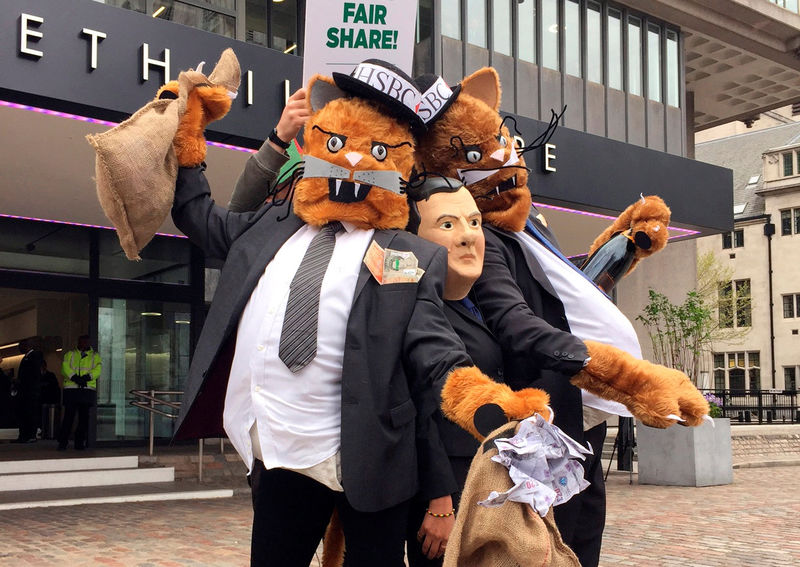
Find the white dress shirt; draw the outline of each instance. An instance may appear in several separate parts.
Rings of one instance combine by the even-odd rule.
[[[637,358],[642,359],[641,348],[635,331],[630,321],[608,297],[594,284],[546,248],[542,243],[523,231],[515,234],[522,244],[534,255],[546,274],[564,307],[566,317],[572,334],[583,340],[591,340],[615,346]],[[585,421],[584,425],[585,429],[604,421],[607,417],[602,412],[628,417],[632,416],[625,406],[617,402],[603,399],[582,389],[583,405],[601,412],[588,412],[592,417],[590,422]]]
[[[280,337],[291,282],[312,239],[320,229],[306,224],[287,240],[266,267],[241,316],[227,390],[223,419],[225,431],[237,451],[251,470],[256,457],[263,461],[265,468],[287,468],[301,472],[324,462],[334,466],[340,445],[342,363],[347,325],[362,259],[375,231],[357,229],[351,223],[343,222],[344,231],[338,232],[332,257],[322,283],[320,295],[316,356],[307,366],[296,373],[291,372],[278,356]],[[260,448],[260,455],[254,453],[250,430],[257,439],[256,451]]]

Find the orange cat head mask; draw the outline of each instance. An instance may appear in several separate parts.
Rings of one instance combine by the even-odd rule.
[[[334,73],[333,79],[316,75],[310,80],[308,100],[312,114],[305,126],[303,173],[295,188],[294,210],[308,224],[321,225],[333,220],[348,221],[363,229],[405,228],[408,217],[408,207],[403,187],[414,166],[414,140],[411,128],[418,130],[425,127],[415,112],[420,100],[420,94],[410,79],[396,67],[376,60],[369,60],[357,66],[350,76]]]
[[[498,112],[501,92],[498,75],[493,68],[483,68],[464,79],[447,98],[447,105],[439,104],[437,98],[445,98],[446,91],[427,80],[431,85],[423,95],[423,102],[427,100],[425,95],[429,94],[436,111],[423,115],[423,104],[420,108],[420,115],[424,118],[429,116],[428,131],[419,137],[416,155],[417,168],[460,179],[469,190],[483,214],[484,222],[512,231],[522,230],[531,206],[530,192],[527,187],[528,173],[524,160],[517,151],[513,139]]]

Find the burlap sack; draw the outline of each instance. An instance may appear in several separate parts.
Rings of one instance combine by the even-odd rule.
[[[563,542],[553,519],[552,508],[543,519],[527,504],[508,501],[500,507],[489,508],[476,504],[486,499],[491,491],[503,492],[514,486],[506,467],[490,459],[499,453],[492,442],[479,448],[472,462],[461,499],[455,525],[448,542],[444,559],[443,567],[581,567],[577,557]],[[505,427],[490,434],[488,440],[498,436],[509,437],[502,432]]]
[[[239,80],[239,64],[231,49],[226,49],[210,77],[193,70],[179,73],[179,95],[177,99],[153,100],[128,119],[110,130],[97,135],[88,135],[87,139],[96,151],[96,181],[98,198],[105,213],[116,229],[122,248],[129,260],[140,260],[139,251],[150,241],[169,213],[172,205],[178,168],[178,162],[172,144],[190,92],[198,84],[221,84],[235,93]]]

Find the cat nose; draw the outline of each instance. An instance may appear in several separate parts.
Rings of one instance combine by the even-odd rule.
[[[359,163],[363,159],[363,155],[357,152],[350,152],[346,154],[345,153],[345,157],[348,161],[353,167]]]
[[[490,156],[491,158],[497,161],[502,162],[505,160],[505,149],[501,148],[493,152]]]

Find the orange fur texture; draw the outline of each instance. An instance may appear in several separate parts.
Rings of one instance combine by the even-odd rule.
[[[453,370],[448,377],[442,391],[442,410],[446,417],[467,431],[479,440],[483,440],[483,436],[476,430],[473,420],[476,410],[485,404],[497,404],[503,409],[509,420],[520,420],[538,413],[547,419],[551,416],[547,407],[550,397],[542,390],[531,388],[514,391],[506,385],[493,381],[474,367],[466,367]]]
[[[499,170],[485,178],[467,186],[483,215],[484,222],[514,232],[522,230],[530,210],[531,194],[527,187],[528,175],[524,160],[520,155],[517,164],[503,168],[504,164],[509,160],[514,142],[506,126],[501,127],[502,120],[498,112],[501,94],[499,80],[496,71],[491,68],[483,68],[462,80],[462,90],[455,101],[418,141],[416,156],[417,169],[459,178],[458,169]],[[467,158],[477,156],[468,152],[476,150],[480,151],[480,159],[472,162]],[[502,149],[502,157],[498,159],[491,156]],[[505,147],[501,141],[501,136],[505,141]]]
[[[632,229],[632,235],[642,232],[651,240],[651,246],[647,249],[636,247],[634,259],[626,275],[633,271],[639,261],[661,250],[666,246],[668,238],[668,228],[671,215],[671,211],[660,197],[652,195],[638,200],[623,211],[618,218],[595,239],[590,248],[589,255],[593,253],[617,233]]]
[[[180,121],[173,143],[180,167],[195,167],[204,161],[206,154],[206,140],[204,136],[204,130],[209,123],[220,119],[229,111],[232,101],[225,86],[209,86],[197,85],[188,95],[185,112]],[[161,98],[164,92],[171,92],[177,97],[179,90],[178,81],[170,81],[158,90],[156,98]]]
[[[652,427],[667,428],[676,422],[666,417],[671,414],[684,418],[686,425],[699,426],[709,410],[709,404],[683,372],[641,360],[613,346],[592,341],[585,341],[591,358],[587,366],[570,380],[573,384],[606,399],[617,401],[625,405],[637,419]]]
[[[338,512],[335,507],[323,538],[323,551],[321,563],[321,567],[339,567],[343,564],[345,548],[344,534]]]
[[[379,104],[353,97],[335,99],[329,102],[321,109],[312,114],[305,126],[304,143],[304,153],[322,159],[350,171],[349,180],[353,180],[353,172],[360,170],[384,170],[397,171],[401,178],[408,179],[413,165],[414,144],[409,127],[389,117],[381,108]],[[347,221],[363,229],[404,229],[408,220],[408,204],[405,196],[373,185],[363,201],[345,203],[332,201],[329,197],[329,184],[327,178],[302,178],[295,187],[294,208],[297,215],[308,224],[320,226],[332,220]],[[327,133],[335,133],[346,137],[343,147],[334,153],[329,149],[328,142],[331,136]],[[387,144],[387,155],[382,162],[372,155],[373,141]],[[356,155],[360,156],[360,160],[354,166],[347,159]],[[312,79],[308,89],[314,88]]]

